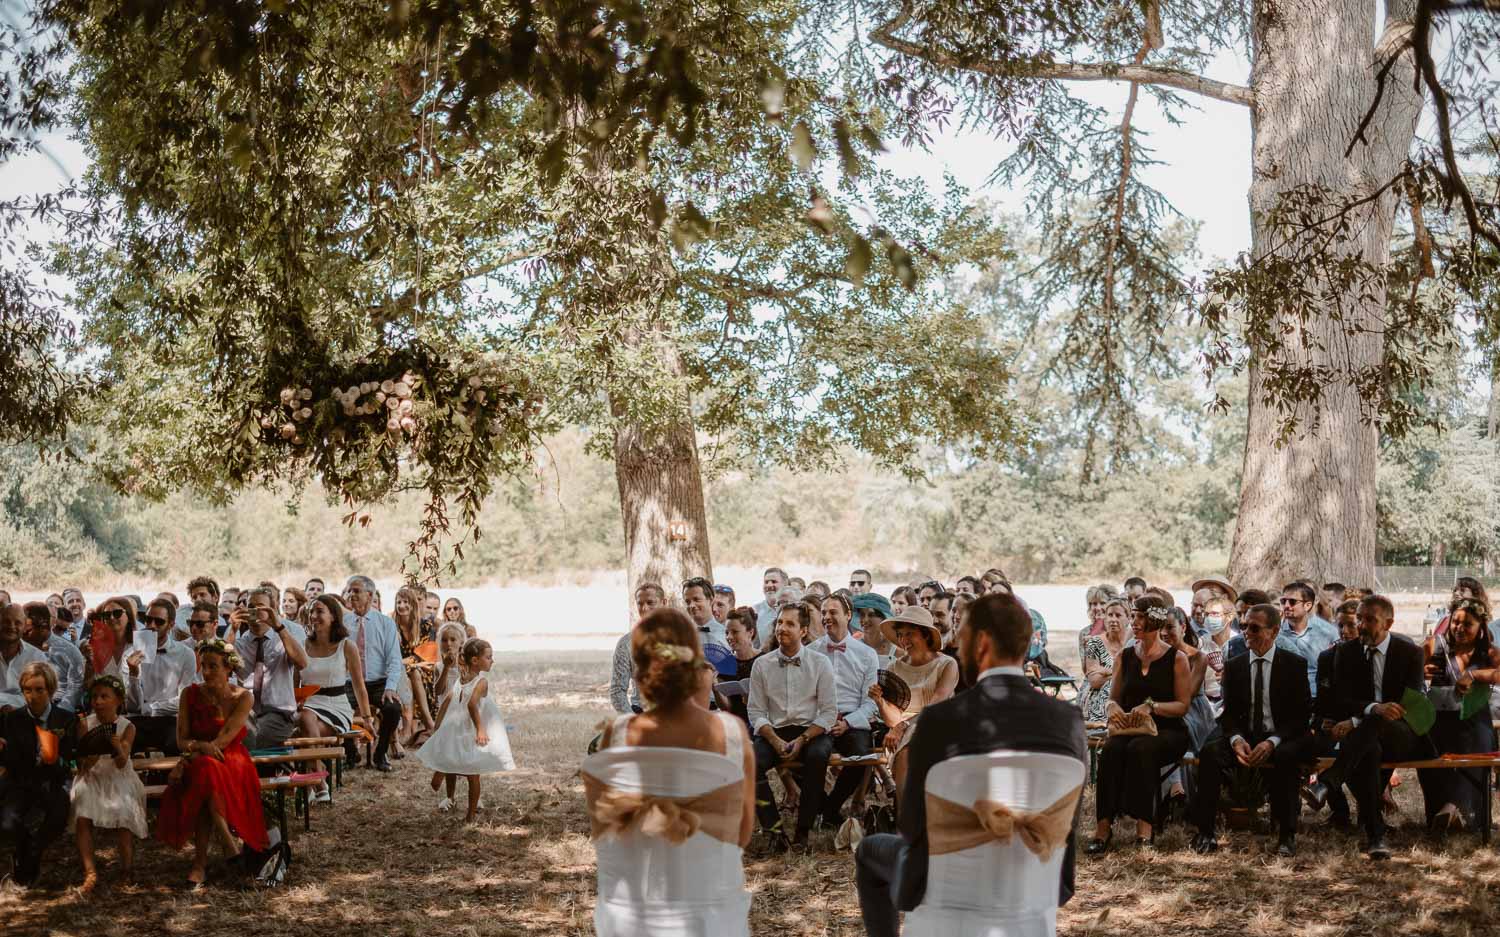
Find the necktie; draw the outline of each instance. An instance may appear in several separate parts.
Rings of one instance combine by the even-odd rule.
[[[1383,680],[1383,658],[1379,648],[1370,648],[1368,656],[1371,666],[1371,674],[1374,699],[1378,702],[1383,702],[1382,684]]]
[[[835,651],[840,652],[846,652],[846,645],[843,643],[833,643],[831,642],[827,644],[827,649],[830,653]]]
[[[800,667],[801,663],[800,657],[796,658],[790,658],[780,657],[779,662],[781,667],[794,666]]]
[[[357,623],[357,633],[356,640],[357,648],[360,653],[362,663],[365,659],[365,616],[359,616]]]
[[[265,672],[264,651],[267,637],[263,635],[256,638],[256,651],[254,667],[254,680],[253,691],[255,703],[259,705],[261,701]]]
[[[1265,659],[1258,658],[1254,661],[1255,667],[1254,684],[1252,694],[1252,727],[1257,732],[1264,731],[1265,722],[1264,713],[1264,693],[1263,684]]]

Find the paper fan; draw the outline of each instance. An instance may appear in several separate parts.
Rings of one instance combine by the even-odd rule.
[[[111,742],[114,735],[114,726],[102,724],[87,732],[78,742],[75,751],[77,757],[100,756],[105,756],[114,754]]]
[[[732,651],[722,645],[713,643],[704,645],[704,657],[715,669],[720,676],[737,676],[738,661]]]
[[[883,698],[897,708],[904,711],[910,702],[911,695],[909,686],[902,678],[887,670],[879,670],[877,682],[881,689]]]
[[[437,642],[430,640],[417,644],[413,649],[413,655],[423,661],[429,663],[436,663],[439,658],[439,652]]]
[[[312,696],[317,694],[322,688],[317,685],[303,685],[295,689],[295,697],[296,701],[299,705],[303,703]]]

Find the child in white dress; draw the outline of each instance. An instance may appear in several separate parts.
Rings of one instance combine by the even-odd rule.
[[[493,664],[492,648],[487,641],[469,638],[461,650],[462,682],[443,702],[434,732],[417,753],[419,760],[433,772],[432,785],[435,792],[452,776],[464,775],[468,781],[468,807],[464,822],[471,822],[476,818],[479,805],[481,774],[512,770],[515,766],[503,720],[497,704],[489,697],[487,675]],[[451,785],[450,796],[445,802],[451,806]]]
[[[111,755],[87,755],[80,759],[76,778],[71,791],[71,802],[75,820],[75,835],[85,875],[81,890],[85,893],[91,892],[97,884],[93,837],[94,827],[117,830],[123,880],[128,881],[132,873],[134,837],[146,838],[145,788],[131,764],[130,757],[136,729],[120,712],[124,705],[126,692],[122,681],[114,675],[99,675],[90,682],[91,714],[78,722],[79,738],[100,726],[113,727],[109,740]]]

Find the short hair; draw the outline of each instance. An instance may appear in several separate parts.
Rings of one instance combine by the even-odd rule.
[[[682,599],[686,601],[689,589],[698,588],[703,594],[704,598],[711,601],[713,594],[713,584],[711,580],[705,577],[699,576],[695,576],[685,581],[682,586]]]
[[[785,570],[778,567],[770,567],[765,570],[762,579],[774,573],[780,576],[781,580],[785,585],[789,578]]]
[[[25,682],[40,676],[44,681],[49,698],[56,694],[58,686],[58,675],[53,666],[47,661],[33,661],[22,668],[18,676],[17,685],[24,689]]]
[[[1275,605],[1267,602],[1257,604],[1247,610],[1246,617],[1252,614],[1259,613],[1265,616],[1266,624],[1275,631],[1281,627],[1281,614],[1279,608]]]
[[[1336,610],[1336,614],[1339,616],[1346,614],[1357,614],[1359,603],[1358,599],[1348,599],[1341,603]]]
[[[739,621],[750,635],[754,643],[759,643],[758,627],[757,623],[758,617],[754,609],[749,606],[739,606],[729,611],[726,616],[726,626],[729,621]]]
[[[85,597],[80,588],[74,587],[65,587],[60,594],[66,603],[68,593],[74,593],[78,595],[81,600]]]
[[[163,591],[155,598],[159,600],[164,599],[170,602],[175,612],[176,608],[181,605],[181,601],[175,593],[168,591]],[[146,606],[149,610],[150,603]]]
[[[1302,601],[1311,602],[1317,600],[1316,590],[1304,580],[1297,580],[1285,585],[1282,590],[1283,594],[1294,592],[1301,596]]]
[[[1007,659],[1023,659],[1027,655],[1033,635],[1033,623],[1029,613],[1019,599],[1008,593],[989,593],[974,600],[968,607],[964,620],[973,633],[984,633],[989,636],[998,654]]]
[[[1360,607],[1369,606],[1379,610],[1384,620],[1389,621],[1394,621],[1394,606],[1390,599],[1382,595],[1372,594],[1360,600]]]
[[[156,608],[162,608],[167,610],[166,619],[169,625],[173,624],[177,610],[177,606],[163,598],[158,598],[152,600],[147,607],[147,613]]]
[[[1252,588],[1242,591],[1238,597],[1238,601],[1243,603],[1248,607],[1246,608],[1270,603],[1270,596],[1266,591]]]
[[[820,580],[816,580],[807,584],[805,591],[810,594],[815,593],[827,598],[831,593],[831,588],[827,582]]]
[[[201,601],[193,604],[189,612],[189,620],[194,613],[203,612],[210,614],[211,618],[209,623],[217,625],[219,614],[218,604],[210,602]]]
[[[218,584],[213,578],[205,576],[199,576],[190,580],[187,585],[187,592],[190,596],[196,589],[203,588],[207,588],[216,601],[220,595],[220,589]]]
[[[276,593],[273,587],[269,587],[262,585],[250,590],[247,604],[257,596],[265,596],[274,615],[280,616],[279,601],[279,597]]]
[[[346,583],[345,590],[358,583],[364,590],[373,594],[378,590],[372,578],[362,574],[357,574],[350,577]]]
[[[1116,591],[1113,586],[1106,584],[1100,584],[1089,588],[1086,593],[1086,605],[1091,605],[1097,602],[1103,603],[1116,594]]]
[[[777,610],[777,622],[783,613],[789,610],[794,610],[797,614],[800,627],[805,630],[811,628],[812,618],[812,613],[808,606],[800,601],[781,604]]]
[[[1124,580],[1123,587],[1128,590],[1131,587],[1137,585],[1144,589],[1149,585],[1145,579],[1139,576],[1132,576]]]
[[[1159,596],[1150,591],[1134,600],[1134,611],[1145,617],[1145,631],[1157,631],[1167,620],[1168,615],[1156,619],[1151,615],[1152,611],[1159,608],[1165,610],[1173,607],[1170,603],[1165,601]]]
[[[872,580],[873,576],[869,570],[861,568],[862,569],[856,569],[851,572],[851,577],[863,574],[866,579]]]
[[[647,591],[654,592],[656,597],[657,601],[665,603],[666,597],[664,590],[660,584],[654,581],[647,581],[639,584],[635,590],[635,596],[639,597],[641,593]]]
[[[800,577],[792,577],[787,580],[787,584],[796,588],[800,591],[805,591],[807,587],[806,581]]]
[[[1320,591],[1337,591],[1341,596],[1347,587],[1344,583],[1336,581],[1330,581],[1323,584]]]
[[[326,589],[326,583],[321,577],[312,577],[307,580],[304,585],[304,590],[307,585],[310,585],[315,582],[322,586]]]
[[[980,580],[976,577],[971,575],[966,575],[957,579],[955,585],[961,584],[967,582],[972,583],[976,590],[980,584]]]

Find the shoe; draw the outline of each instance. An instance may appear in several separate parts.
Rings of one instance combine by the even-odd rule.
[[[1296,856],[1297,850],[1294,835],[1286,835],[1281,837],[1278,843],[1276,851],[1278,856],[1286,858],[1290,858]]]
[[[1301,793],[1302,799],[1314,812],[1321,811],[1327,802],[1328,787],[1323,782],[1314,782],[1301,787]]]
[[[808,852],[811,848],[809,840],[810,834],[810,830],[806,829],[797,829],[790,843],[791,849],[801,852]]]
[[[374,761],[373,767],[378,771],[384,773],[392,773],[394,769],[389,760],[385,758],[381,758]]]
[[[1190,847],[1195,853],[1202,854],[1209,854],[1217,851],[1218,847],[1216,837],[1210,834],[1202,833],[1198,833],[1192,840]]]
[[[1109,840],[1093,837],[1089,842],[1085,848],[1086,855],[1100,855],[1106,852],[1109,847]]]
[[[778,832],[771,835],[768,839],[768,852],[772,855],[781,855],[787,853],[790,848],[790,844],[785,834]]]
[[[1343,785],[1345,780],[1341,774],[1335,771],[1334,765],[1328,766],[1330,767],[1318,773],[1318,783],[1326,790],[1335,790],[1339,788]]]
[[[1384,842],[1383,837],[1377,837],[1370,840],[1367,845],[1365,850],[1371,860],[1378,861],[1388,860],[1391,856],[1391,852]]]
[[[311,803],[316,804],[320,804],[331,803],[331,792],[325,787],[314,792],[311,797]]]
[[[438,806],[439,812],[449,812],[454,808],[455,802],[452,798],[444,797],[440,802]]]

